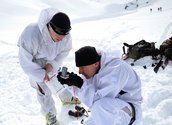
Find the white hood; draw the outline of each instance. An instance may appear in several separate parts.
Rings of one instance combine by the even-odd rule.
[[[115,59],[119,58],[117,59],[121,58],[121,52],[118,50],[112,50],[114,51],[103,52],[105,51],[97,52],[101,54],[101,58],[104,58],[102,59],[101,60],[101,65],[102,67],[111,61],[111,60]]]
[[[49,9],[45,9],[41,11],[40,16],[38,20],[38,26],[42,35],[42,36],[44,40],[44,42],[49,42],[47,41],[52,40],[49,34],[47,27],[47,25],[55,14],[59,12],[57,9],[51,8],[47,8]]]
[[[48,8],[43,10],[42,10],[40,14],[40,16],[38,20],[38,25],[41,32],[42,34],[43,32],[43,30],[48,28],[47,27],[46,25],[48,24],[48,23],[52,18],[55,14],[59,12],[57,9]]]

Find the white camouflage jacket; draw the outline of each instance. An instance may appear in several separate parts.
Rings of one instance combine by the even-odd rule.
[[[139,77],[129,64],[128,64],[119,58],[114,56],[114,52],[113,54],[101,52],[101,67],[98,73],[91,78],[89,79],[85,79],[84,77],[84,83],[81,88],[82,89],[77,89],[77,94],[78,96],[84,104],[91,108],[95,101],[105,97],[116,98],[118,98],[125,101],[125,102],[129,102],[135,105],[136,109],[136,113],[137,111],[140,116],[141,112],[141,104],[142,100],[141,91],[141,82]],[[122,89],[126,93],[122,95],[119,94]]]
[[[47,24],[50,21],[54,14],[55,14],[59,11],[54,9],[49,8],[42,11],[39,18],[38,23],[34,23],[27,26],[22,33],[19,39],[18,43],[19,49],[19,53],[18,55],[20,64],[25,73],[29,76],[29,78],[37,82],[43,82],[43,80],[45,76],[45,70],[42,68],[48,63],[52,64],[54,73],[55,71],[56,73],[62,63],[63,59],[69,54],[69,52],[72,48],[72,40],[70,34],[66,35],[63,39],[63,40],[57,43],[53,41],[48,31]]]

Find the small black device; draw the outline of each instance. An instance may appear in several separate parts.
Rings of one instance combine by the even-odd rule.
[[[75,108],[76,111],[69,110],[68,114],[71,116],[78,117],[80,117],[84,115],[85,116],[87,115],[83,114],[87,111],[82,107],[76,105]]]

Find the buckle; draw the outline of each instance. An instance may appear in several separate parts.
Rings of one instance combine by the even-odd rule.
[[[131,110],[126,106],[123,108],[122,109],[123,111],[127,113],[130,117],[133,117],[133,114]]]

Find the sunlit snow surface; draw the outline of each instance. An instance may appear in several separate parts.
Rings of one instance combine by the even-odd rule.
[[[1,69],[0,76],[0,125],[45,125],[44,117],[40,114],[40,106],[37,100],[36,91],[30,87],[27,76],[24,73],[20,67],[18,59],[18,54],[17,41],[20,34],[26,25],[32,22],[36,22],[40,12],[43,8],[52,7],[58,8],[62,11],[66,12],[70,16],[72,23],[72,30],[71,32],[73,40],[73,48],[71,52],[64,62],[63,65],[68,67],[70,71],[76,72],[79,70],[75,67],[74,58],[74,52],[81,47],[85,45],[92,45],[99,49],[103,49],[109,51],[118,49],[122,51],[123,41],[132,44],[142,39],[151,42],[156,42],[157,47],[167,38],[172,35],[172,0],[138,0],[139,7],[135,9],[135,1],[129,0],[122,1],[120,0],[74,0],[48,0],[44,1],[38,0],[29,0],[25,1],[21,0],[9,0],[11,1],[1,0],[0,11],[0,58],[1,58],[0,65]],[[150,57],[145,57],[145,58],[138,60],[133,67],[140,76],[142,83],[142,89],[143,101],[142,105],[143,113],[142,125],[170,125],[172,122],[172,82],[171,78],[172,70],[172,65],[171,61],[164,71],[160,68],[158,74],[154,73]],[[79,125],[81,120],[69,117],[68,114],[68,110],[73,110],[74,106],[69,105],[63,106],[57,97],[54,97],[58,114],[58,118],[61,124],[62,125]],[[123,9],[127,5],[133,5],[127,10]],[[158,6],[163,8],[161,12],[158,11]],[[153,12],[150,12],[150,8],[152,8]],[[142,68],[146,65],[147,69]],[[131,63],[130,59],[127,63]]]

